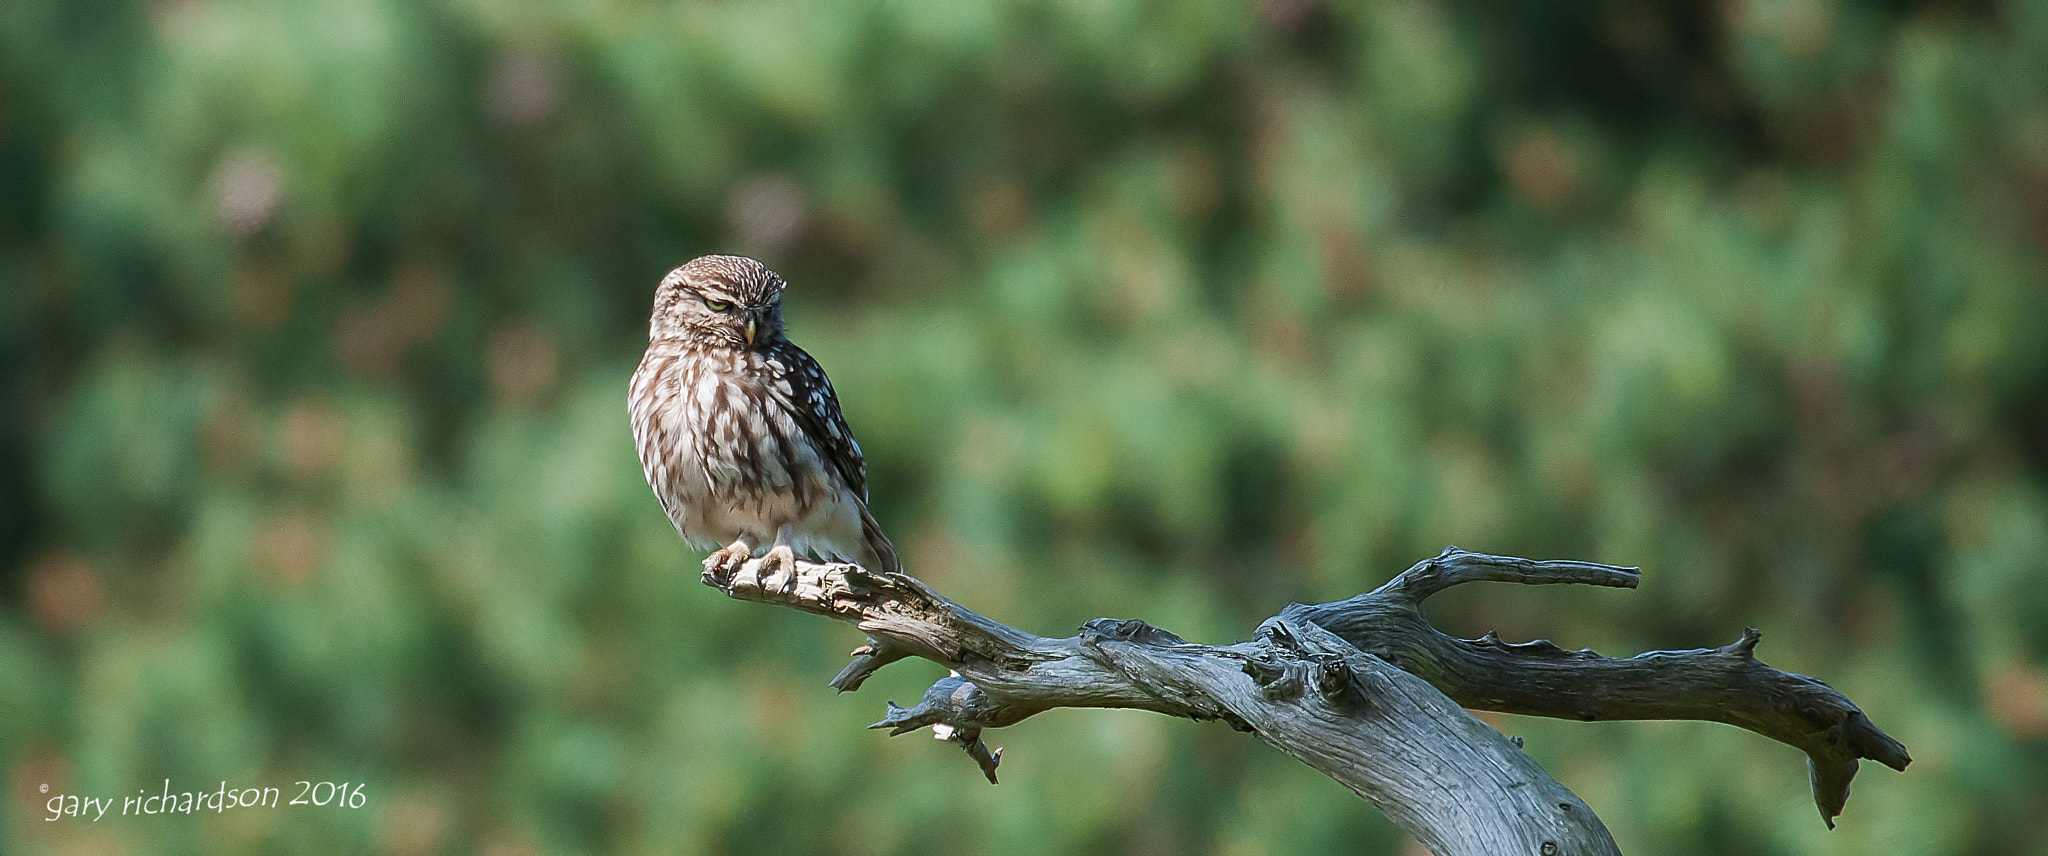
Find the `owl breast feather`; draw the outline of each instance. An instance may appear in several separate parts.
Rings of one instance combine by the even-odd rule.
[[[749,352],[718,354],[680,352],[658,356],[652,348],[635,379],[635,401],[651,404],[646,414],[635,412],[635,430],[645,474],[682,537],[698,550],[722,546],[746,534],[768,543],[781,525],[802,526],[836,493],[821,477],[828,470],[822,456],[778,398],[764,384],[773,378],[759,355]]]

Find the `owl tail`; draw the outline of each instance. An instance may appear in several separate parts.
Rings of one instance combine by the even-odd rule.
[[[892,574],[901,572],[900,562],[893,546],[863,502],[860,506],[860,513],[863,537],[869,556],[862,557],[860,564],[865,568],[875,572]]]

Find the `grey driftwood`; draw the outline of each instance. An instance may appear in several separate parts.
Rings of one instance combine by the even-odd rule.
[[[988,749],[982,733],[1058,707],[1127,708],[1224,723],[1262,739],[1357,792],[1437,856],[1616,854],[1616,845],[1593,811],[1522,752],[1519,744],[1468,714],[1465,708],[1580,720],[1699,719],[1736,725],[1803,750],[1821,817],[1832,827],[1863,757],[1902,771],[1910,760],[1904,747],[1873,725],[1853,703],[1821,681],[1772,669],[1755,658],[1757,630],[1722,648],[1647,652],[1622,660],[1562,649],[1546,641],[1506,644],[1491,633],[1477,640],[1455,639],[1432,628],[1419,608],[1426,597],[1464,582],[1573,583],[1634,588],[1638,569],[1572,561],[1537,561],[1447,549],[1371,592],[1324,605],[1291,604],[1260,625],[1251,641],[1228,645],[1195,644],[1138,620],[1095,619],[1065,639],[1036,636],[974,613],[906,574],[876,574],[854,565],[799,562],[793,571],[762,578],[759,558],[725,578],[707,571],[703,581],[736,599],[787,606],[851,622],[869,638],[831,685],[848,692],[889,662],[915,655],[951,669],[910,709],[888,704],[886,717],[872,726],[899,734],[926,727],[964,749],[993,784],[1002,751]]]

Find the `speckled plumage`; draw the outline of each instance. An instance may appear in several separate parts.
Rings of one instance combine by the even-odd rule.
[[[778,544],[815,559],[852,561],[875,571],[899,571],[895,551],[867,510],[864,465],[859,448],[845,423],[830,381],[815,360],[783,336],[780,312],[783,279],[755,260],[732,256],[704,256],[669,273],[657,291],[648,349],[633,377],[629,400],[636,443],[646,478],[684,540],[697,549],[725,547],[714,559],[730,567],[763,545]]]

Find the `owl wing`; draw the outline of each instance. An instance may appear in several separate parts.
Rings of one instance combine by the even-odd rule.
[[[812,357],[785,339],[769,349],[770,371],[775,377],[772,394],[783,397],[782,405],[793,415],[798,426],[829,461],[844,483],[859,500],[857,504],[863,539],[873,559],[862,563],[872,570],[892,574],[901,572],[900,560],[892,544],[866,506],[868,496],[862,454],[844,419],[835,393],[824,371]]]
[[[781,403],[793,415],[799,427],[827,459],[846,485],[865,503],[867,499],[864,461],[859,447],[845,421],[831,382],[816,360],[794,344],[784,339],[768,350],[772,394],[784,399]]]

